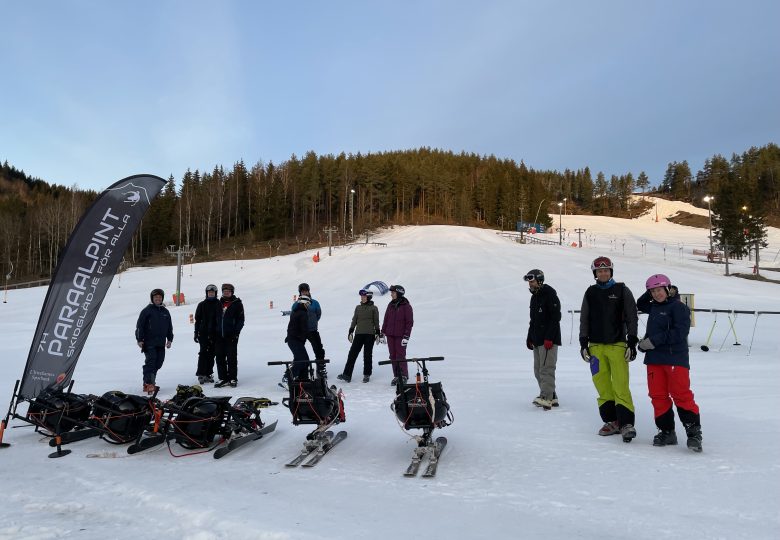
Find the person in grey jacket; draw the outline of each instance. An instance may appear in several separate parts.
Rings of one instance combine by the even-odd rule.
[[[373,292],[361,288],[359,292],[361,302],[356,306],[348,334],[348,340],[352,343],[344,370],[337,378],[346,382],[351,382],[352,374],[357,357],[362,347],[363,350],[363,383],[369,382],[372,371],[372,361],[373,347],[379,338],[380,332],[378,308],[372,302]]]

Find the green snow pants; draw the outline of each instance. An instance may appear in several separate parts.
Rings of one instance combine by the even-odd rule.
[[[599,395],[597,401],[601,417],[604,422],[610,422],[617,421],[619,425],[634,424],[634,407],[629,385],[629,363],[625,359],[626,344],[622,342],[608,344],[601,344],[591,343],[589,347],[592,355],[598,358],[598,370],[592,368],[592,380]]]

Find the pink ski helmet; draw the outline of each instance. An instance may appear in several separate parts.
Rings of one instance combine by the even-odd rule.
[[[649,290],[658,287],[663,287],[667,288],[671,286],[670,279],[666,275],[662,274],[655,274],[646,279],[646,289]]]

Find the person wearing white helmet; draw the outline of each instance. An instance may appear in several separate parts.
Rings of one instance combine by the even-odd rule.
[[[604,424],[598,431],[599,435],[606,436],[620,433],[625,443],[636,437],[634,405],[629,385],[629,363],[636,358],[638,315],[635,301],[632,292],[624,283],[615,282],[613,262],[607,257],[601,256],[592,261],[591,268],[596,283],[588,288],[584,295],[581,309],[579,339],[582,359],[590,364],[592,380],[598,393],[599,413]]]
[[[645,337],[638,344],[639,350],[645,354],[644,363],[647,367],[647,382],[658,433],[653,440],[653,446],[677,445],[677,440],[672,404],[676,406],[678,415],[685,428],[688,448],[696,452],[702,452],[702,439],[699,408],[690,387],[690,366],[687,340],[690,328],[690,309],[679,298],[668,277],[663,274],[654,274],[646,280],[646,291],[637,301],[638,308],[648,315]]]

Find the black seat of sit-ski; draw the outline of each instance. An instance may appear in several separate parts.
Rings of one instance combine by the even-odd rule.
[[[435,383],[413,383],[405,384],[394,400],[393,407],[397,417],[403,424],[405,429],[428,428],[444,425],[449,411],[449,406],[441,382]]]
[[[320,424],[328,422],[335,418],[339,413],[338,397],[334,391],[327,387],[324,379],[318,378],[314,380],[292,381],[289,385],[289,397],[286,404],[292,413],[294,424]]]
[[[219,397],[189,397],[181,406],[173,423],[174,427],[173,434],[177,443],[183,447],[190,449],[207,447],[213,442],[214,438],[223,431],[230,409],[230,397],[226,396]]]
[[[29,404],[26,418],[32,423],[49,431],[53,434],[57,432],[64,433],[72,430],[81,424],[87,422],[91,413],[92,405],[89,396],[64,392],[60,390],[45,390]]]
[[[149,398],[136,395],[129,395],[119,391],[109,391],[95,401],[93,411],[94,421],[97,426],[105,431],[105,437],[109,442],[122,443],[129,442],[137,438],[151,421],[152,417],[152,409],[149,403]]]

